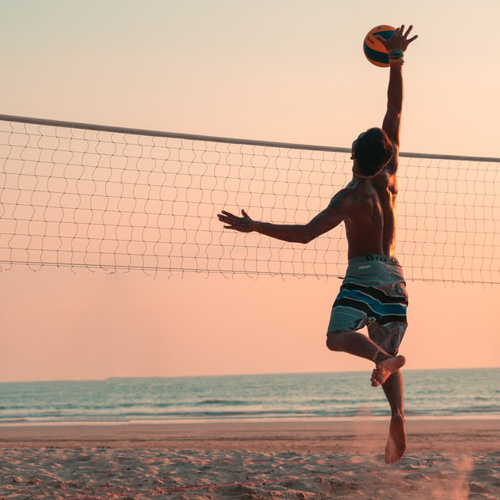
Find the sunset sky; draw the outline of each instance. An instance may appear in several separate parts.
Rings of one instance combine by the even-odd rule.
[[[361,130],[380,125],[385,111],[388,71],[369,65],[361,51],[365,32],[379,24],[412,24],[419,39],[409,47],[405,60],[405,98],[401,150],[411,152],[500,157],[498,135],[500,128],[500,67],[497,46],[499,0],[390,1],[341,0],[146,0],[43,0],[0,1],[0,28],[2,75],[0,82],[1,113],[15,115],[203,135],[347,147]],[[331,306],[338,290],[339,280],[221,277],[145,275],[47,269],[34,273],[25,267],[0,273],[0,381],[107,378],[114,376],[172,376],[253,373],[372,370],[369,362],[326,350],[325,337]],[[410,282],[409,327],[401,350],[408,358],[407,369],[500,366],[500,340],[497,312],[500,296],[498,287]]]

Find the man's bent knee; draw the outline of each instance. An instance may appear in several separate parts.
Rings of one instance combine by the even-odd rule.
[[[326,344],[328,348],[329,349],[333,351],[337,351],[341,350],[337,341],[338,335],[344,333],[346,333],[342,331],[331,331],[327,333],[327,339]]]

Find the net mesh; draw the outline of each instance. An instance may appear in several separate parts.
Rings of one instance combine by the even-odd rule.
[[[324,278],[342,276],[346,263],[346,243],[343,225],[307,245],[285,243],[253,233],[245,234],[224,230],[215,215],[223,209],[234,212],[246,209],[252,218],[280,223],[304,223],[326,207],[336,191],[346,185],[352,177],[350,155],[346,148],[331,148],[183,135],[2,116],[0,120],[0,264],[3,271],[19,264],[37,270],[45,266],[125,271],[140,270],[147,274],[184,272],[287,276]],[[397,254],[404,267],[406,279],[484,283],[500,283],[499,231],[500,209],[498,159],[401,154],[399,180]]]

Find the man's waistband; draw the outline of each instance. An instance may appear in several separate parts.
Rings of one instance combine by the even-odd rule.
[[[400,266],[399,261],[393,256],[377,254],[367,254],[360,256],[354,257],[349,260],[349,265],[367,262],[381,262],[394,265]]]

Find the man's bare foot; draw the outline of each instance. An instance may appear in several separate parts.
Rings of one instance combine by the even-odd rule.
[[[375,369],[373,371],[371,378],[371,384],[373,387],[377,387],[381,385],[395,372],[402,368],[406,362],[406,358],[401,355],[397,355],[397,356],[389,358],[377,364]]]
[[[389,464],[399,461],[404,455],[406,448],[406,441],[405,422],[404,417],[400,414],[396,414],[392,416],[390,426],[389,435],[385,451],[385,462]]]

